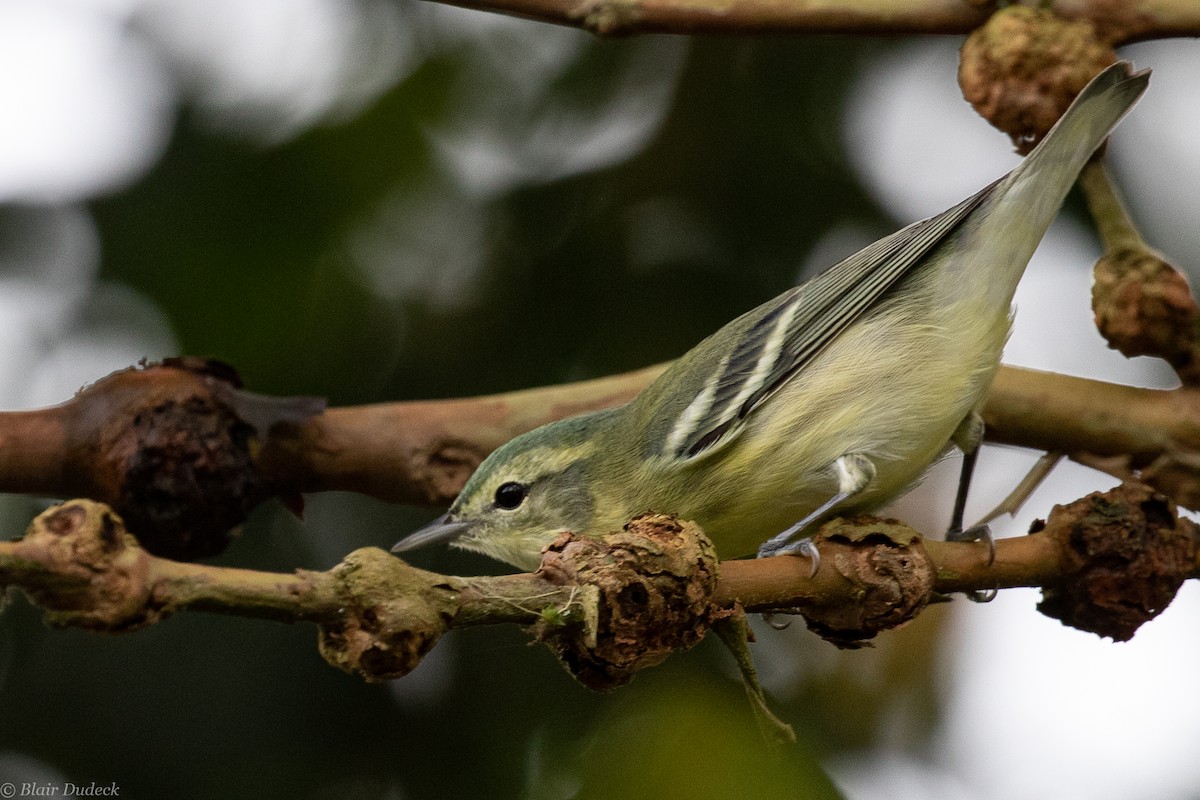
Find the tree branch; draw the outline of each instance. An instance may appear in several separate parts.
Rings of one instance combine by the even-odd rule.
[[[608,378],[477,398],[407,403],[390,403],[330,410],[283,435],[269,439],[259,462],[273,483],[302,491],[350,490],[363,492],[385,500],[432,505],[448,505],[485,455],[508,439],[553,419],[626,402],[661,372],[664,364]],[[1168,482],[1153,474],[1148,480],[1189,509],[1200,505],[1200,390],[1190,387],[1171,390],[1147,389],[1003,365],[990,391],[984,413],[988,441],[1063,453],[1090,464],[1093,456],[1124,458],[1129,476],[1152,464],[1168,462],[1187,467]]]
[[[1193,387],[1159,390],[1134,387],[1020,368],[1002,367],[990,390],[984,413],[988,441],[1062,452],[1081,463],[1124,478],[1138,477],[1189,509],[1200,508],[1200,400],[1200,391]]]
[[[599,35],[625,35],[643,33],[818,33],[876,35],[934,34],[964,34],[984,23],[992,9],[987,4],[962,0],[807,0],[788,2],[784,0],[444,0],[452,5],[518,16],[550,23],[582,28]],[[1191,0],[1129,0],[1117,4],[1108,0],[1054,0],[1043,4],[1065,19],[1082,19],[1092,22],[1101,38],[1118,45],[1147,39],[1200,35],[1200,10]]]
[[[717,564],[712,546],[695,525],[651,513],[600,539],[565,534],[548,547],[538,573],[464,579],[422,571],[374,547],[357,550],[328,572],[299,571],[290,575],[181,563],[150,555],[124,530],[121,518],[101,504],[77,499],[41,514],[20,541],[0,543],[0,589],[14,585],[46,610],[49,624],[112,632],[137,630],[182,610],[196,610],[319,625],[321,654],[331,663],[376,681],[407,674],[447,629],[510,622],[530,625],[577,677],[594,688],[611,688],[628,680],[635,672],[697,642],[712,622],[743,611],[801,613],[814,631],[840,646],[856,647],[881,631],[905,623],[942,594],[1024,586],[1046,587],[1042,610],[1078,627],[1122,640],[1166,607],[1185,578],[1200,576],[1200,530],[1150,487],[1131,483],[1054,510],[1045,526],[1028,536],[998,541],[994,564],[981,544],[928,541],[899,523],[869,518],[831,521],[815,538],[822,555],[820,571],[810,577],[808,560],[787,556]]]
[[[484,457],[512,437],[555,420],[628,402],[666,368],[665,363],[622,374],[585,381],[471,398],[389,403],[331,409],[298,425],[272,432],[257,461],[271,481],[296,491],[355,491],[388,501],[424,505],[444,505],[452,499]]]
[[[476,398],[382,404],[326,410],[313,398],[271,398],[243,392],[229,369],[182,358],[159,365],[119,372],[85,389],[67,403],[40,411],[0,413],[0,491],[59,496],[82,495],[113,505],[142,544],[157,555],[190,560],[219,551],[252,507],[271,495],[298,509],[300,492],[344,490],[361,492],[388,501],[430,505],[448,504],[486,454],[515,435],[554,419],[627,401],[662,371],[665,364],[602,379]],[[1200,508],[1200,387],[1152,390],[1004,366],[992,386],[984,412],[987,440],[1068,454],[1076,460],[1125,478],[1138,477],[1189,508]]]

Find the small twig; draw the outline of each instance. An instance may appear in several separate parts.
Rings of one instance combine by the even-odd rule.
[[[1111,252],[1127,249],[1149,252],[1148,247],[1133,222],[1115,189],[1104,159],[1097,158],[1085,166],[1079,177],[1079,184],[1084,194],[1090,214],[1095,222],[1105,250]]]
[[[745,614],[740,607],[735,607],[730,613],[714,622],[713,629],[733,656],[740,673],[760,733],[766,741],[778,745],[790,745],[796,743],[796,736],[793,728],[778,717],[770,709],[748,646],[754,640]]]

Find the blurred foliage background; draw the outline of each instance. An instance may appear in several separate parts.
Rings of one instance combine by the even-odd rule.
[[[46,98],[64,132],[27,134],[54,152],[0,164],[0,275],[6,408],[51,403],[115,367],[179,352],[229,361],[255,392],[324,395],[334,404],[476,394],[605,374],[674,357],[729,319],[896,226],[864,187],[847,154],[846,106],[865,67],[888,57],[896,43],[833,37],[597,40],[580,32],[405,0],[315,0],[245,4],[183,0],[65,1],[0,9],[10,67]],[[729,657],[710,641],[603,697],[584,691],[515,628],[453,633],[412,676],[387,686],[369,686],[322,663],[312,629],[188,613],[128,638],[46,630],[36,611],[17,598],[0,617],[0,781],[117,782],[122,797],[481,798],[834,797],[829,770],[854,797],[892,796],[983,797],[968,777],[936,769],[942,704],[950,690],[942,662],[946,611],[938,607],[873,650],[841,654],[798,629],[762,631],[757,649],[775,710],[798,729],[801,746],[782,757],[762,749]],[[344,495],[311,497],[303,523],[276,507],[262,507],[221,563],[265,570],[326,569],[359,545],[387,546],[431,514]],[[431,552],[413,560],[457,575],[495,571],[499,566],[464,554]],[[6,498],[0,516],[14,535],[40,506],[35,500]],[[3,123],[15,137],[42,118],[34,108]],[[937,80],[953,85],[953,57]]]

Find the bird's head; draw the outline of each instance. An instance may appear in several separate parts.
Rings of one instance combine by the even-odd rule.
[[[592,532],[596,500],[591,482],[595,460],[602,456],[606,443],[603,434],[614,410],[606,410],[551,423],[515,438],[490,454],[473,474],[446,514],[400,541],[392,552],[402,552],[443,541],[462,549],[479,552],[528,571],[538,568],[542,549],[563,531]]]

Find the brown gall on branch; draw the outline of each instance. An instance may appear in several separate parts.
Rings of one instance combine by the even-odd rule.
[[[1172,502],[1146,485],[1127,483],[1109,492],[1092,494],[1066,506],[1056,506],[1045,526],[1052,527],[1060,546],[1062,574],[1059,583],[1045,588],[1039,611],[1070,626],[1118,641],[1128,641],[1140,626],[1161,613],[1174,598],[1184,580],[1197,574],[1198,527],[1188,519],[1179,518]]]
[[[646,514],[631,521],[624,529],[601,539],[565,533],[545,549],[538,574],[556,585],[578,588],[586,599],[584,608],[596,610],[589,625],[561,625],[561,615],[546,615],[533,627],[537,639],[548,645],[571,675],[591,689],[607,691],[625,684],[640,670],[660,663],[674,652],[688,649],[704,638],[712,622],[711,599],[717,584],[718,563],[714,546],[696,526],[666,515]]]
[[[1067,20],[1049,9],[1013,5],[997,11],[968,37],[961,48],[958,78],[964,98],[995,127],[1008,134],[1019,153],[1028,154],[1057,121],[1085,85],[1097,74],[1117,59],[1111,43],[1100,40],[1093,24],[1085,20]]]
[[[0,544],[0,591],[9,586],[19,586],[33,603],[46,609],[45,621],[53,627],[74,627],[101,632],[121,632],[139,629],[162,619],[169,612],[153,597],[149,575],[151,558],[126,531],[120,518],[104,505],[78,500],[46,511],[32,522],[24,537],[15,542]]]
[[[1098,329],[1109,345],[1127,357],[1144,356],[1160,357],[1172,366],[1184,384],[1194,386],[1200,383],[1200,311],[1183,274],[1157,254],[1133,249],[1123,249],[1107,253],[1095,265],[1092,304]]]
[[[585,29],[603,37],[649,33],[695,34],[744,34],[767,33],[877,35],[966,34],[984,23],[995,4],[978,0],[808,0],[802,3],[773,0],[441,0],[449,4]],[[1043,4],[1065,19],[1090,21],[1105,41],[1120,44],[1165,37],[1200,35],[1200,9],[1190,0],[1048,0]]]
[[[432,575],[383,557],[377,549],[365,548],[354,552],[327,574],[339,601],[337,613],[328,615],[319,624],[319,652],[328,663],[350,673],[358,673],[371,683],[401,677],[412,671],[447,631],[455,608],[455,582],[431,580]]]
[[[0,413],[0,489],[52,496],[83,495],[108,503],[122,515],[127,526],[151,552],[180,559],[202,558],[220,552],[251,509],[276,491],[271,481],[254,467],[255,450],[261,438],[281,426],[294,425],[322,411],[323,402],[309,398],[267,398],[242,391],[235,371],[216,362],[187,358],[117,372],[81,390],[71,401],[45,410]]]
[[[1104,244],[1105,255],[1095,263],[1092,303],[1097,328],[1110,346],[1128,357],[1145,355],[1160,357],[1171,365],[1186,386],[1200,385],[1200,313],[1185,276],[1144,241],[1120,200],[1103,162],[1094,160],[1081,174],[1080,184]]]
[[[738,604],[747,611],[793,613],[803,616],[810,630],[841,648],[859,648],[880,632],[900,626],[916,616],[934,596],[937,569],[920,535],[900,522],[863,516],[828,521],[813,539],[821,552],[821,566],[816,575],[809,577],[809,561],[788,556],[756,560],[722,562],[722,581],[713,602],[719,605]]]
[[[808,627],[826,640],[842,648],[857,648],[880,632],[905,624],[924,608],[933,596],[936,574],[934,564],[922,546],[920,536],[910,529],[893,521],[864,518],[850,518],[822,528],[821,534],[828,542],[849,545],[833,557],[833,571],[852,586],[851,595],[859,598],[857,603],[820,604],[802,612]]]

